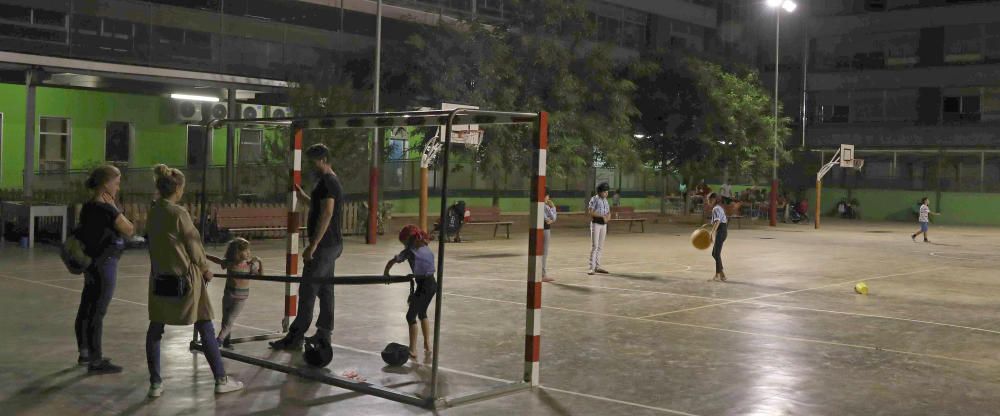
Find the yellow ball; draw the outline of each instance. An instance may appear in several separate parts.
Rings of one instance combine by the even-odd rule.
[[[711,236],[709,231],[703,228],[699,228],[694,231],[691,235],[691,243],[696,249],[700,250],[704,250],[708,248],[712,245],[712,241]]]
[[[867,285],[863,282],[856,284],[855,289],[854,287],[855,292],[859,294],[866,295],[869,293],[869,289]]]

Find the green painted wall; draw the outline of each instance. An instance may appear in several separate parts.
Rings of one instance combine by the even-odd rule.
[[[913,212],[914,205],[923,197],[930,197],[932,210],[939,210],[944,215],[932,217],[932,222],[942,224],[969,225],[1000,225],[1000,219],[994,214],[1000,211],[1000,194],[981,193],[945,192],[940,193],[940,201],[936,201],[936,192],[863,189],[850,190],[851,197],[858,200],[864,220],[915,222],[916,218]],[[823,188],[823,215],[833,215],[837,203],[848,195],[847,189]],[[809,199],[815,202],[815,190],[809,190]]]
[[[36,116],[41,117],[58,117],[71,119],[71,169],[86,168],[104,161],[106,122],[113,121],[133,123],[134,141],[132,167],[149,167],[157,163],[165,163],[175,166],[184,166],[186,162],[187,133],[185,125],[173,120],[174,109],[167,97],[92,91],[88,90],[39,87],[37,91]],[[24,86],[13,84],[0,84],[0,113],[4,114],[2,137],[2,176],[0,188],[19,188],[22,182],[25,124],[25,102],[26,90]],[[225,129],[215,130],[212,151],[212,164],[225,163]],[[38,139],[36,135],[36,167]]]

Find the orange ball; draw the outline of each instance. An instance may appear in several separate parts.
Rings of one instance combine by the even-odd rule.
[[[712,240],[711,235],[709,231],[703,228],[697,228],[691,235],[691,243],[696,249],[700,250],[704,250],[708,248],[712,245]]]

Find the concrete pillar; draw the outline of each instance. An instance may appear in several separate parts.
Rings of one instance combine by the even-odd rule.
[[[985,152],[981,152],[980,165],[980,179],[979,188],[980,192],[984,192],[985,176]]]
[[[24,165],[23,176],[23,196],[26,201],[30,201],[33,197],[32,190],[35,166],[36,110],[36,86],[40,81],[40,72],[36,69],[28,69],[25,74],[26,94],[25,135]]]

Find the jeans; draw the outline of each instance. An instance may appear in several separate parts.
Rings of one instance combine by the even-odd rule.
[[[727,237],[727,223],[720,223],[717,229],[712,252],[712,256],[715,260],[716,266],[716,273],[720,273],[723,272],[723,267],[721,258],[721,254],[723,247],[723,245]]]
[[[299,287],[298,298],[298,315],[289,327],[289,336],[295,338],[303,338],[312,322],[315,302],[318,296],[320,312],[316,324],[317,332],[328,336],[332,333],[334,325],[334,284],[327,284],[301,283]],[[312,260],[305,263],[302,274],[303,278],[323,278],[334,277],[336,261],[342,253],[343,245],[337,245],[333,247],[321,247],[316,250]]]
[[[551,229],[545,229],[544,232],[543,255],[542,258],[542,276],[547,278],[547,258],[549,250],[549,246],[551,237]]]
[[[234,325],[244,306],[247,299],[243,298],[234,298],[229,289],[225,289],[222,303],[223,313],[220,330],[218,334],[218,340],[224,340],[229,336]]]
[[[115,290],[118,257],[109,257],[98,261],[85,271],[85,282],[75,323],[75,330],[80,357],[88,357],[92,362],[102,360],[102,343],[103,321]]]
[[[204,321],[199,321],[194,324],[196,330],[199,332],[200,340],[204,348],[204,355],[209,364],[214,377],[217,380],[226,376],[220,351],[217,342],[212,322],[208,320]],[[160,343],[165,325],[157,322],[150,322],[146,337],[146,355],[151,384],[161,383],[162,379],[160,373]]]
[[[600,267],[600,261],[604,243],[606,238],[607,230],[607,224],[597,224],[592,222],[590,225],[591,229],[592,247],[589,266],[591,270],[595,270]]]

